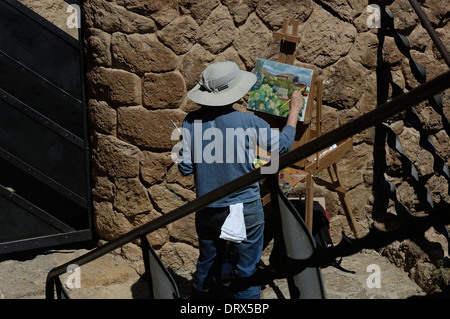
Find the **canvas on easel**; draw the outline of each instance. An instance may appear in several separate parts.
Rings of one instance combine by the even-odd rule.
[[[303,107],[299,114],[298,120],[302,122],[305,121],[306,109],[313,79],[313,70],[278,62],[257,58],[254,72],[257,77],[257,81],[250,90],[247,109],[273,115],[280,117],[288,117],[290,106],[290,99],[293,92],[297,90],[302,94],[304,101]]]

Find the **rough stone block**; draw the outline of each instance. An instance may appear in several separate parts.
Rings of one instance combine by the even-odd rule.
[[[105,101],[99,101],[91,99],[89,102],[89,116],[92,127],[97,131],[103,133],[114,135],[116,134],[117,115],[115,109],[111,108]]]
[[[199,41],[203,46],[206,49],[215,54],[223,50],[232,43],[235,37],[236,31],[233,20],[226,6],[220,6],[215,9],[202,25],[199,34]]]
[[[96,134],[94,141],[92,158],[95,166],[99,171],[112,177],[118,177],[129,178],[138,177],[139,171],[139,149],[135,146],[122,141],[113,136],[100,134]]]
[[[152,34],[126,34],[118,32],[113,34],[111,43],[113,58],[113,63],[119,67],[135,73],[142,74],[148,72],[162,72],[171,71],[176,68],[177,56],[168,48],[158,41],[156,35]]]
[[[131,12],[120,6],[114,3],[102,0],[90,0],[83,3],[84,7],[86,19],[86,23],[88,27],[94,27],[109,33],[119,32],[132,33],[154,32],[156,29],[156,25],[153,20],[142,15]]]
[[[183,16],[174,20],[158,33],[158,37],[163,43],[174,51],[178,55],[188,52],[197,41],[197,37],[199,26],[193,18],[189,16]]]
[[[132,73],[123,70],[100,67],[97,67],[89,72],[88,76],[91,92],[91,97],[100,100],[106,101],[113,105],[117,104],[128,105],[136,105],[142,103],[142,85],[140,77]]]
[[[140,155],[140,175],[143,181],[149,185],[152,185],[162,180],[166,173],[167,169],[172,162],[170,155],[152,152],[147,151],[143,151]]]
[[[179,72],[170,72],[158,74],[150,73],[144,75],[143,82],[143,105],[152,109],[177,108],[181,105],[185,98],[186,94],[184,79]]]
[[[158,110],[154,111],[148,110],[141,106],[135,106],[131,107],[122,107],[118,109],[118,137],[132,144],[140,147],[146,149],[165,151],[171,150],[174,145],[178,142],[178,134],[172,138],[172,134],[174,127],[170,121],[171,118],[181,128],[181,123],[185,116],[184,112],[176,110]]]
[[[116,192],[114,202],[114,208],[123,213],[127,217],[131,217],[135,215],[150,211],[154,208],[153,207],[148,196],[146,188],[142,184],[137,178],[127,179],[120,178],[115,180]]]

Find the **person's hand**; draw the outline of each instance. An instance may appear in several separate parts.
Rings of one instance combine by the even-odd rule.
[[[294,91],[291,97],[290,108],[290,113],[295,113],[298,115],[302,108],[304,103],[302,94],[298,91],[296,91],[298,90]]]

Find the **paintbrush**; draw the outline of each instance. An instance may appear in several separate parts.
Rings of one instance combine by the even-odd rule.
[[[181,135],[181,131],[172,119],[170,119],[170,120],[173,125],[178,131]]]
[[[284,103],[280,108],[281,109],[282,108],[286,105],[292,100],[290,99]],[[304,93],[302,92],[306,89],[306,85],[303,89],[299,90],[297,90],[301,93]]]

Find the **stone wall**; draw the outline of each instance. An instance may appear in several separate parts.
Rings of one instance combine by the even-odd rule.
[[[367,28],[367,0],[267,0],[171,0],[151,1],[129,0],[86,0],[84,4],[86,32],[85,37],[90,120],[92,133],[93,193],[96,231],[101,239],[107,241],[170,211],[195,198],[193,179],[180,176],[170,157],[170,150],[177,141],[171,140],[172,120],[179,126],[187,113],[197,107],[185,95],[195,84],[201,71],[212,62],[232,60],[245,70],[252,71],[257,57],[274,60],[278,59],[279,41],[272,39],[272,33],[280,29],[284,18],[299,20],[300,42],[297,46],[295,64],[313,69],[324,80],[323,105],[323,126],[327,132],[375,108],[376,98],[377,29]],[[339,170],[348,191],[348,199],[362,235],[372,222],[373,128],[353,136],[353,151],[339,162]],[[159,251],[170,268],[184,277],[192,271],[198,252],[192,215],[149,235],[150,242]],[[386,1],[395,16],[395,26],[411,41],[413,59],[427,67],[428,79],[448,69],[406,0]],[[408,61],[396,48],[393,38],[388,36],[384,45],[384,53],[392,68],[395,80],[403,89],[408,90],[418,85],[410,74]],[[439,117],[427,104],[417,108],[440,154],[450,165],[448,140]],[[421,149],[413,148],[410,154],[435,200],[441,193],[448,202],[448,184],[434,176],[429,160]],[[326,197],[326,205],[333,222],[332,231],[337,241],[342,230],[351,235],[336,194],[317,185],[315,195]],[[431,0],[423,0],[421,4],[444,42],[449,44],[448,8],[436,6]],[[405,125],[400,116],[387,122],[400,136],[405,149],[419,136]],[[409,189],[398,179],[397,185],[406,206],[414,206],[413,199],[408,199]],[[136,243],[123,247],[123,253],[129,258],[136,258],[140,254]],[[443,95],[446,115],[450,116],[448,91]],[[237,110],[245,111],[245,103],[236,105]]]

